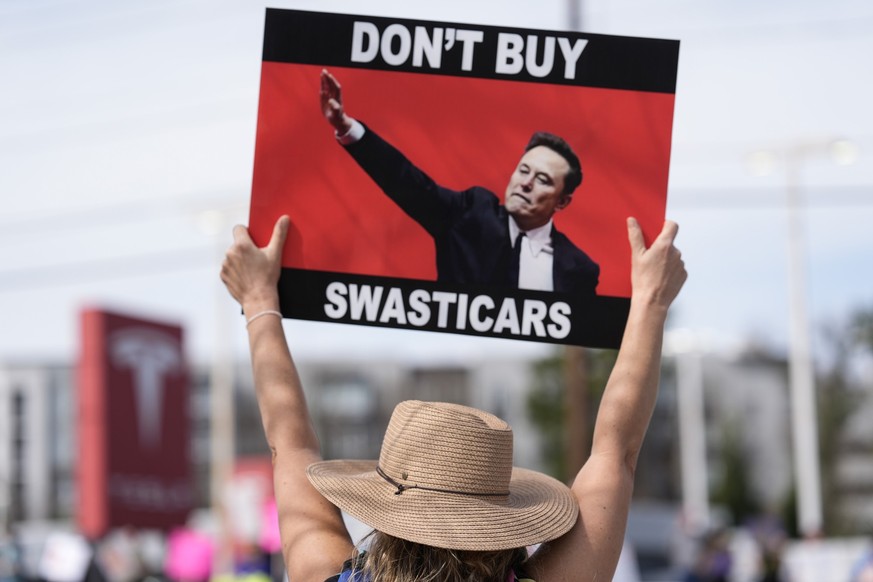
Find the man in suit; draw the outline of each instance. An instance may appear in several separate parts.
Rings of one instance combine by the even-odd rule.
[[[565,141],[558,136],[540,132],[533,135],[507,185],[503,205],[494,193],[477,186],[459,192],[442,187],[414,165],[399,151],[345,112],[340,85],[326,69],[321,75],[321,105],[324,116],[334,129],[337,139],[383,191],[432,236],[435,242],[438,280],[445,282],[496,285],[518,288],[569,293],[578,299],[595,296],[600,267],[553,226],[552,216],[570,204],[573,191],[581,183],[582,175],[579,160]]]

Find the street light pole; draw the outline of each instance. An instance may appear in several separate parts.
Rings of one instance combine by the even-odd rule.
[[[784,158],[786,175],[786,209],[788,224],[789,348],[789,371],[792,437],[797,501],[797,514],[799,530],[805,537],[816,537],[822,533],[823,521],[818,426],[814,370],[811,349],[811,340],[806,303],[805,236],[803,227],[804,209],[801,187],[801,171],[806,160],[811,156],[829,155],[838,165],[848,165],[856,162],[858,150],[854,143],[844,139],[818,140],[796,142],[778,150]],[[776,157],[772,151],[759,151],[752,155],[753,171],[761,175],[768,174]]]
[[[802,221],[802,206],[800,186],[800,169],[808,148],[799,146],[786,152],[788,232],[790,335],[789,375],[790,381],[792,431],[799,529],[806,537],[815,537],[821,533],[823,524],[816,402],[810,334],[806,303],[805,239]]]
[[[573,31],[581,31],[582,21],[582,4],[583,0],[567,0],[567,8],[568,30]]]
[[[213,349],[209,380],[210,435],[209,443],[210,489],[211,508],[217,524],[218,546],[213,558],[213,571],[217,574],[226,574],[233,571],[232,542],[231,528],[225,509],[225,493],[232,478],[235,458],[234,366],[231,329],[233,309],[228,303],[226,290],[216,281],[214,303],[214,318]],[[202,211],[197,217],[197,223],[201,230],[213,239],[216,270],[223,260],[225,247],[221,236],[230,231],[234,209]]]

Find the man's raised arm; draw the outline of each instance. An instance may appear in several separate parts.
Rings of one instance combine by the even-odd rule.
[[[442,187],[414,164],[399,150],[345,112],[341,85],[331,73],[323,68],[320,79],[320,102],[323,115],[334,130],[338,141],[358,164],[390,199],[431,234],[435,236],[445,229],[451,208],[460,203],[456,192]]]

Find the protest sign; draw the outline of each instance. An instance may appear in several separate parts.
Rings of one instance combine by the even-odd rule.
[[[650,239],[660,231],[665,212],[679,42],[578,33],[269,9],[266,20],[250,222],[252,237],[265,245],[278,216],[288,214],[292,224],[284,251],[280,293],[285,317],[604,347],[619,346],[630,298],[630,258],[625,218],[635,216]],[[367,129],[340,144],[319,100],[326,69],[340,86],[343,109]],[[536,131],[562,137],[581,162],[582,182],[567,199],[562,194],[571,160],[553,144],[524,149]],[[535,208],[538,189],[558,189],[550,209]],[[513,220],[528,234],[518,243],[526,257],[513,259]],[[542,163],[552,163],[551,184],[539,184]],[[534,228],[542,215],[551,219],[538,238]]]

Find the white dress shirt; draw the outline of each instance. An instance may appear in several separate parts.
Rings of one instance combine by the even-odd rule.
[[[553,251],[551,240],[552,221],[550,219],[547,224],[525,232],[525,236],[520,239],[521,249],[519,268],[519,277],[518,288],[525,289],[547,291],[553,291]],[[511,216],[508,218],[511,245],[515,245],[518,234],[522,232]]]

